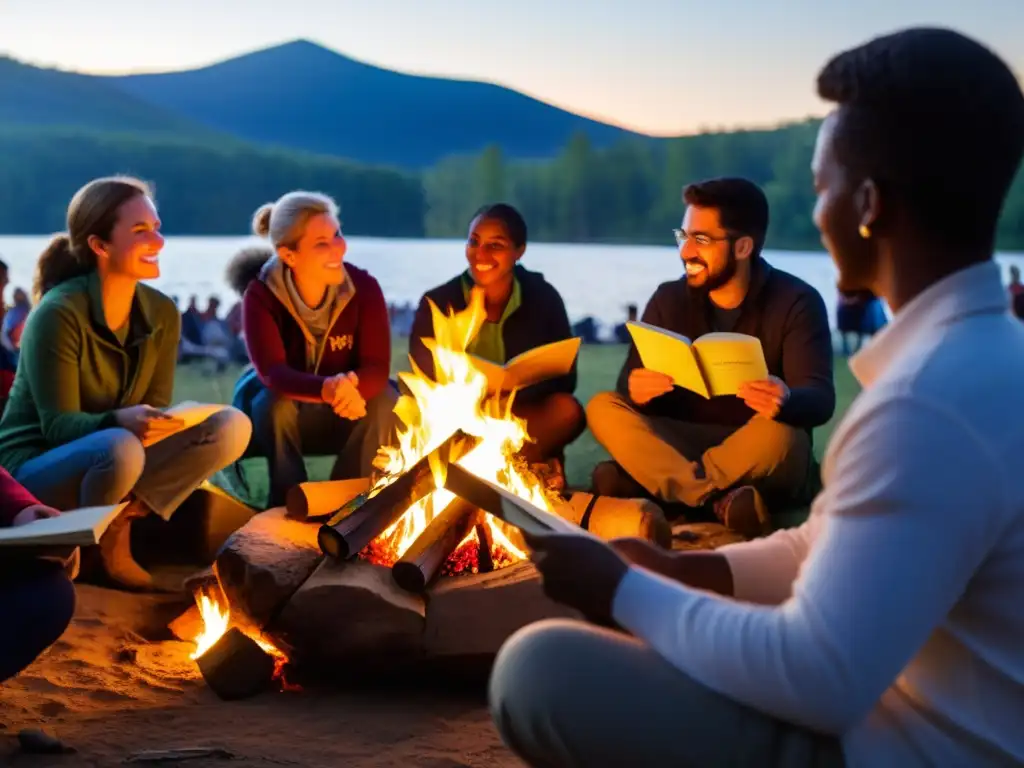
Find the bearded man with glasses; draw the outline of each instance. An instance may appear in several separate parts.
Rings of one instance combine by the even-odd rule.
[[[818,469],[811,446],[812,429],[829,421],[835,408],[832,341],[824,300],[811,285],[768,264],[761,255],[769,220],[768,201],[759,186],[743,178],[716,178],[687,186],[682,196],[686,206],[681,228],[674,230],[686,276],[660,285],[643,312],[642,322],[695,339],[710,332],[735,332],[760,339],[770,377],[743,385],[738,395],[706,398],[675,386],[668,375],[644,368],[635,345],[631,345],[615,392],[598,394],[587,407],[588,426],[614,460],[597,465],[593,475],[593,491],[599,495],[652,497],[673,512],[709,511],[728,527],[749,538],[770,532],[770,511],[809,502],[818,488]]]

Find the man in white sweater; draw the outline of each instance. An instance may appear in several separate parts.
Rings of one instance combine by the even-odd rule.
[[[586,536],[527,537],[548,593],[598,623],[616,625],[632,635],[579,622],[549,622],[528,627],[509,640],[496,661],[490,692],[495,721],[507,744],[533,766],[759,765],[1024,765],[1024,327],[1010,315],[993,252],[998,214],[1024,153],[1024,96],[1012,72],[993,53],[954,31],[915,28],[869,42],[830,61],[817,78],[819,94],[838,105],[822,124],[812,166],[818,199],[814,219],[838,268],[842,290],[869,290],[888,301],[895,318],[850,364],[864,389],[836,430],[823,463],[824,488],[803,527],[709,553],[671,554],[633,540],[608,545]]]

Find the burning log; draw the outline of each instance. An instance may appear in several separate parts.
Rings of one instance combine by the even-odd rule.
[[[487,525],[484,512],[478,509],[477,516],[476,529],[475,530],[478,542],[478,573],[487,573],[494,570],[494,564],[491,553],[494,545],[493,536],[490,527]]]
[[[352,502],[363,502],[370,491],[370,482],[368,478],[360,479],[302,483],[290,489],[287,494],[286,501],[287,516],[292,519],[303,521],[318,519],[335,515],[342,508]]]
[[[478,444],[479,438],[470,436],[459,430],[454,433],[432,452],[424,457],[376,494],[359,503],[348,504],[321,527],[318,536],[318,542],[324,554],[337,559],[346,559],[358,553],[402,516],[413,504],[437,489],[432,464],[439,461],[441,466],[450,468]]]
[[[207,684],[222,700],[235,700],[255,695],[266,689],[273,680],[276,662],[273,656],[262,649],[259,644],[235,626],[226,632],[204,653],[196,661]]]
[[[410,592],[422,593],[440,570],[446,559],[469,534],[476,523],[478,515],[476,506],[457,498],[439,514],[434,517],[408,550],[392,568],[392,575],[397,585]]]
[[[478,477],[462,467],[450,465],[446,474],[445,486],[449,491],[509,524],[531,533],[541,534],[554,532],[586,535],[582,528],[517,496],[496,484]]]
[[[580,534],[585,532],[604,539],[633,536],[650,540],[667,549],[671,543],[671,529],[661,510],[655,503],[642,500],[620,500],[575,493],[571,503],[563,505],[558,514],[541,509],[501,487],[478,477],[458,466],[451,466],[446,477],[445,488],[506,522],[528,532],[537,533],[554,532]]]

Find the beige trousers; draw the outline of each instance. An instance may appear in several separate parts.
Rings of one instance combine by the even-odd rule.
[[[756,416],[740,427],[689,423],[666,417],[654,417],[643,414],[622,395],[607,392],[596,395],[587,406],[588,425],[597,440],[620,466],[658,500],[669,502],[679,502],[694,507],[702,506],[717,492],[749,483],[771,498],[797,498],[806,486],[812,458],[810,438],[806,432],[770,419]]]
[[[490,682],[489,696],[492,715],[504,742],[529,765],[539,767],[580,768],[669,766],[673,768],[724,766],[789,767],[842,766],[844,762],[838,739],[780,721],[733,701],[701,685],[667,663],[647,645],[627,635],[569,620],[552,620],[528,626],[509,639],[498,655]]]

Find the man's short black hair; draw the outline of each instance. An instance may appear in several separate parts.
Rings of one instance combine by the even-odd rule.
[[[767,199],[760,187],[748,179],[736,177],[721,177],[702,181],[688,185],[683,192],[683,200],[687,205],[717,209],[722,227],[735,236],[750,236],[755,241],[752,256],[757,257],[762,250],[769,223],[769,207]]]
[[[991,50],[955,31],[937,28],[914,28],[883,36],[833,57],[818,74],[817,87],[820,97],[838,104],[840,115],[833,141],[838,161],[852,172],[875,181],[884,195],[891,194],[903,202],[916,224],[935,238],[952,244],[991,247],[1001,208],[1024,154],[1024,93],[1010,68]]]

